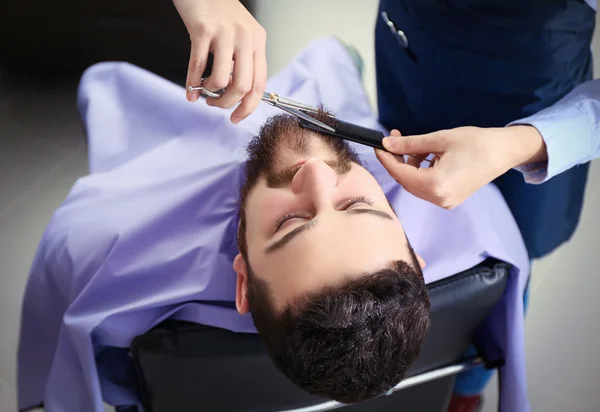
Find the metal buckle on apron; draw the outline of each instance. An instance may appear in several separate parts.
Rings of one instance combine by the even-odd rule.
[[[396,28],[395,23],[389,19],[387,11],[381,12],[381,16],[388,27],[393,34],[397,39],[401,46],[406,49],[408,48],[408,41],[407,37],[403,31]]]

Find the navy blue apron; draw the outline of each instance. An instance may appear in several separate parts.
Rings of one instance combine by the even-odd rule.
[[[381,0],[376,30],[376,65],[379,114],[381,123],[389,129],[396,128],[406,135],[419,134],[462,126],[500,127],[552,105],[582,82],[592,79],[591,41],[595,24],[595,11],[581,0]],[[508,204],[519,226],[531,258],[544,256],[569,239],[577,226],[581,210],[589,165],[585,164],[571,169],[541,185],[525,184],[522,173],[512,170],[495,181]],[[389,25],[380,15],[386,13]]]

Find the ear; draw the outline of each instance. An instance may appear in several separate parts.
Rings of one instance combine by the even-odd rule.
[[[240,253],[235,258],[233,262],[233,268],[237,274],[236,297],[236,307],[238,312],[242,315],[249,313],[249,306],[247,298],[248,276],[248,267],[244,259]]]
[[[426,263],[425,261],[420,255],[416,254],[417,260],[422,270],[423,269],[424,269],[426,265]]]

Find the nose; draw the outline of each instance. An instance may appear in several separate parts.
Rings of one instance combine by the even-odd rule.
[[[322,159],[310,158],[301,167],[292,180],[292,190],[295,194],[308,196],[313,204],[318,205],[324,202],[331,203],[330,199],[338,182],[337,173],[326,163]]]

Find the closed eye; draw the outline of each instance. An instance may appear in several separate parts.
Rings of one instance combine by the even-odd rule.
[[[310,217],[303,213],[299,212],[293,212],[285,214],[276,221],[274,233],[278,232],[287,221],[297,218],[308,219],[309,221]],[[342,204],[341,210],[347,210],[353,206],[357,204],[366,204],[372,206],[374,202],[370,199],[364,196],[359,196],[348,200]]]
[[[372,206],[374,202],[370,199],[364,196],[360,196],[350,199],[344,203],[341,209],[342,210],[346,210],[352,206],[359,203],[366,204],[370,206]]]
[[[276,221],[275,228],[275,232],[279,231],[284,224],[288,221],[295,218],[303,218],[310,219],[310,217],[308,217],[304,214],[299,212],[291,212],[281,217]]]
[[[317,225],[316,219],[309,220],[311,221],[294,228],[279,239],[273,242],[265,248],[265,253],[271,253],[282,248],[293,239]],[[361,215],[365,216],[366,215],[374,216],[380,219],[391,221],[395,220],[391,215],[383,211],[368,208],[354,207],[356,208],[351,208],[345,211],[347,214],[356,216]],[[361,202],[356,200],[353,204]]]

